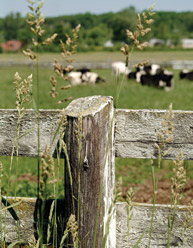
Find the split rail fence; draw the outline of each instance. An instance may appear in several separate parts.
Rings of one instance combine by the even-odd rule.
[[[133,247],[146,229],[145,234],[138,247],[147,247],[152,208],[152,204],[145,204],[135,203],[132,209],[132,217],[129,224],[130,228],[129,237],[128,236],[128,218],[127,203],[119,202],[113,205],[113,196],[115,184],[115,157],[140,158],[147,158],[156,159],[158,154],[155,143],[159,144],[158,135],[161,129],[161,123],[166,110],[146,110],[114,109],[112,97],[98,96],[92,96],[75,100],[71,102],[65,110],[67,117],[67,124],[65,137],[71,169],[73,184],[73,194],[76,200],[78,193],[78,145],[75,133],[76,124],[80,116],[82,119],[82,142],[81,157],[83,158],[80,175],[80,205],[79,238],[83,242],[81,247],[85,248],[89,247],[93,247],[93,240],[97,218],[98,218],[96,247],[101,248],[104,237],[108,232],[107,238],[106,247],[113,248],[118,248]],[[172,142],[168,145],[172,148],[164,159],[175,159],[181,148],[182,149],[185,160],[193,160],[193,112],[189,111],[173,111],[174,117],[173,121],[174,127]],[[21,135],[30,130],[32,130],[21,138],[19,144],[19,156],[24,156],[37,157],[38,152],[37,145],[37,117],[33,109],[27,111],[21,122]],[[10,203],[23,200],[17,207],[17,213],[20,219],[20,240],[25,243],[33,237],[34,233],[34,217],[36,198],[9,198]],[[0,155],[5,156],[10,156],[17,123],[17,110],[4,109],[0,111]],[[156,205],[152,234],[151,247],[166,247],[167,241],[168,219],[168,215],[171,214],[172,206],[168,205]],[[53,132],[57,127],[60,114],[60,110],[40,110],[40,149],[42,153],[46,145],[50,143]],[[174,227],[171,238],[170,247],[177,247],[182,241],[181,234],[183,229],[184,215],[187,211],[187,206],[178,206],[176,212]],[[17,240],[17,224],[7,211],[6,222],[6,234],[3,235],[8,243]],[[65,178],[65,199],[59,205],[67,218],[70,214],[72,205],[70,187],[68,182],[68,178]],[[184,236],[185,243],[181,247],[193,247],[193,229],[190,228],[193,223],[189,223]],[[54,157],[57,140],[50,148]],[[1,211],[2,223],[5,216],[4,211]],[[96,217],[98,207],[99,209],[99,218]]]

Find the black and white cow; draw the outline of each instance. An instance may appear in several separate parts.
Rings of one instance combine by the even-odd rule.
[[[84,73],[83,73],[80,71],[73,71],[69,73],[68,72],[68,76],[72,86],[83,84],[93,84],[101,82],[105,82],[105,80],[103,78],[99,77],[99,76],[96,72],[92,72],[88,71]]]
[[[140,79],[141,84],[144,85],[152,86],[160,88],[164,88],[167,91],[171,90],[173,87],[173,76],[172,72],[166,71],[168,70],[162,70],[164,71],[160,71],[160,72],[153,75],[147,74],[141,74]]]
[[[179,75],[180,79],[189,79],[187,80],[193,81],[193,71],[183,70],[182,70]]]
[[[155,75],[163,71],[161,68],[161,66],[157,64],[152,64],[150,65],[144,65],[141,69],[145,71],[146,73],[151,75]]]
[[[84,83],[93,84],[101,82],[105,82],[106,81],[97,74],[99,73],[93,72],[88,71],[88,72],[83,73],[82,76],[82,82]]]
[[[132,71],[128,73],[127,76],[128,79],[136,79],[136,73],[138,72],[134,71]]]
[[[133,79],[135,78],[137,82],[140,82],[140,79],[141,75],[155,75],[163,71],[161,68],[161,66],[157,64],[150,64],[152,65],[148,65],[140,66],[136,67],[136,71],[129,72],[127,75],[128,79]]]
[[[77,72],[81,72],[83,74],[89,72],[90,72],[92,71],[88,68],[81,68],[76,70]]]

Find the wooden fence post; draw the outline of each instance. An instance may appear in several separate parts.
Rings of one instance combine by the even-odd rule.
[[[75,211],[79,227],[78,229],[79,235],[80,246],[85,248],[90,247],[96,248],[101,248],[104,241],[106,239],[106,247],[116,247],[116,240],[115,209],[113,206],[113,197],[115,181],[115,173],[114,160],[115,156],[114,151],[114,113],[112,97],[96,96],[81,98],[73,101],[65,110],[67,117],[67,123],[65,138],[71,170],[73,193],[71,189],[67,165],[65,162],[65,211],[67,219],[73,211],[72,202],[74,198]],[[77,130],[82,139],[78,143]],[[78,130],[77,125],[81,126]]]

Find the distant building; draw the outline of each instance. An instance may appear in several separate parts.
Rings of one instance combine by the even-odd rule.
[[[193,48],[193,39],[182,39],[181,42],[182,48]]]
[[[104,47],[114,47],[114,45],[112,41],[111,40],[107,40],[104,44]]]
[[[20,41],[16,40],[10,40],[4,43],[1,43],[0,45],[2,48],[4,52],[11,51],[19,51],[21,49],[22,45],[22,43]]]
[[[149,40],[149,43],[151,47],[153,47],[159,45],[163,45],[165,43],[164,40],[162,40],[157,38],[153,38]]]

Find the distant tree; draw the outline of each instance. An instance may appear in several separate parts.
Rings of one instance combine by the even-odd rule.
[[[24,27],[20,29],[19,29],[17,37],[18,40],[22,42],[22,45],[25,46],[31,43],[32,35],[31,31],[30,33],[29,27],[26,26]]]
[[[65,41],[64,40],[65,36],[65,32],[62,24],[60,23],[59,23],[55,25],[54,29],[54,33],[57,33],[58,34],[54,41],[55,44],[58,44],[60,41],[61,40]]]
[[[21,21],[21,17],[20,13],[17,12],[16,14],[12,13],[6,16],[3,21],[2,26],[4,39],[7,40],[18,39],[18,32],[20,27]]]
[[[108,37],[107,28],[105,25],[99,25],[101,26],[96,26],[88,30],[86,34],[85,41],[88,45],[97,46],[103,46],[104,42],[106,41]]]
[[[77,49],[81,51],[98,48],[100,46],[101,48],[106,40],[112,40],[117,47],[120,45],[120,42],[130,42],[126,35],[126,29],[133,31],[136,29],[137,17],[137,13],[134,7],[132,6],[115,13],[111,12],[98,15],[89,13],[56,17],[46,18],[44,26],[45,32],[48,36],[54,33],[59,33],[53,44],[49,47],[49,51],[59,51],[59,40],[61,39],[65,42],[66,38],[65,33],[72,34],[72,29],[81,23],[81,30],[79,34],[78,45]],[[168,12],[158,11],[154,17],[153,15],[154,22],[151,26],[151,32],[140,38],[142,42],[143,39],[148,40],[152,38],[158,38],[167,41],[169,40],[170,44],[177,46],[179,45],[182,38],[193,38],[193,12],[183,12],[179,13],[175,12]],[[28,26],[25,21],[25,19],[18,13],[11,13],[3,19],[0,19],[0,42],[13,39],[18,39],[25,45],[31,42],[31,33]]]
[[[137,20],[136,12],[134,7],[129,7],[117,13],[112,20],[111,26],[113,34],[113,40],[116,41],[129,42],[127,37],[126,34],[126,29],[130,29],[132,32],[136,24]]]

